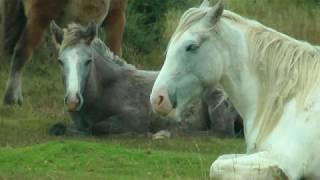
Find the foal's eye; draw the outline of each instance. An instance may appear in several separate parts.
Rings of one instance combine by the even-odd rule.
[[[64,64],[62,60],[60,59],[58,59],[58,61],[59,65],[63,66]]]
[[[92,61],[92,59],[88,59],[87,61],[86,59],[85,65],[88,66]]]
[[[199,47],[199,45],[197,44],[191,44],[187,46],[186,49],[187,52],[192,52],[198,49]]]

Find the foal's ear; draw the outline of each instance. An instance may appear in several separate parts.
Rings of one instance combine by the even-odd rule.
[[[55,43],[58,47],[61,45],[63,38],[63,30],[54,22],[56,21],[52,21],[50,25],[50,29],[53,39]]]
[[[98,33],[97,30],[98,32],[97,24],[93,22],[90,22],[87,27],[86,32],[86,37],[87,35],[86,40],[85,38],[87,44],[90,44],[95,37],[96,37]]]
[[[218,22],[222,15],[224,10],[224,6],[222,0],[219,0],[219,2],[217,2],[217,4],[210,9],[207,15],[207,18],[212,25],[216,24]]]
[[[208,0],[203,0],[203,1],[199,7],[200,8],[204,8],[209,7],[210,4]]]

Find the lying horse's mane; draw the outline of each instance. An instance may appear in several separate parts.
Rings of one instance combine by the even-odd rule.
[[[76,23],[70,23],[67,28],[64,29],[64,36],[63,41],[61,47],[61,49],[77,44],[87,39],[89,35],[86,27]],[[102,56],[104,60],[110,60],[120,66],[127,66],[133,68],[135,68],[133,66],[126,63],[126,61],[121,58],[113,53],[105,44],[99,37],[95,37],[92,41],[91,43],[91,47],[101,56]]]
[[[263,82],[259,88],[258,103],[256,119],[256,125],[260,124],[263,129],[261,136],[261,138],[266,136],[277,124],[283,113],[285,104],[295,98],[298,110],[304,110],[312,106],[310,97],[318,87],[320,82],[320,52],[316,47],[311,45],[308,43],[296,40],[288,36],[261,25],[257,27],[249,28],[246,34],[246,37],[250,56],[249,59],[250,63],[258,76],[259,82]]]
[[[127,64],[127,62],[118,56],[113,53],[105,44],[100,38],[95,38],[91,44],[91,46],[99,55],[103,57],[104,60],[110,60],[120,66],[129,66],[134,67],[131,65]]]
[[[189,29],[192,25],[201,20],[208,12],[209,8],[189,8],[181,17],[179,23],[172,37],[172,41],[178,40],[185,31]]]
[[[262,130],[258,136],[258,143],[271,132],[278,122],[283,112],[285,104],[291,100],[295,99],[297,106],[301,111],[312,106],[310,99],[312,94],[319,87],[320,81],[320,48],[305,42],[299,41],[265,26],[256,21],[250,20],[230,11],[225,10],[222,16],[222,18],[238,25],[246,30],[246,39],[248,46],[250,64],[251,68],[258,76],[258,81],[262,83],[259,89],[256,119],[254,126],[261,126]],[[173,36],[173,41],[178,39],[186,30],[199,21],[209,12],[209,8],[190,8],[181,18],[178,27]],[[214,27],[207,30],[214,30]]]
[[[81,24],[73,23],[72,23],[67,26],[68,27],[63,29],[64,33],[64,35],[63,40],[61,45],[61,49],[63,49],[69,46],[72,46],[79,43],[89,36],[88,32],[86,27],[79,25]]]

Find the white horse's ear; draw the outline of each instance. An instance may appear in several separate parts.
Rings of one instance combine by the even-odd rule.
[[[224,10],[224,6],[222,0],[218,0],[220,1],[214,6],[210,9],[207,15],[207,18],[210,24],[214,25],[215,24],[218,22],[222,15]]]
[[[63,40],[63,32],[62,28],[59,27],[55,22],[56,21],[52,21],[50,24],[50,31],[54,42],[57,47],[58,48],[59,48]]]
[[[199,7],[200,8],[204,8],[209,7],[210,4],[208,0],[203,0],[203,1]]]

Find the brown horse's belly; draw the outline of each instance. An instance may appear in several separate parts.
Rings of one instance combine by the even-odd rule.
[[[106,17],[109,11],[110,7],[110,1],[112,0],[69,0],[67,5],[63,12],[62,16],[59,18],[59,22],[64,25],[71,22],[76,22],[81,24],[85,24],[89,22],[94,22],[98,24],[102,23]]]

